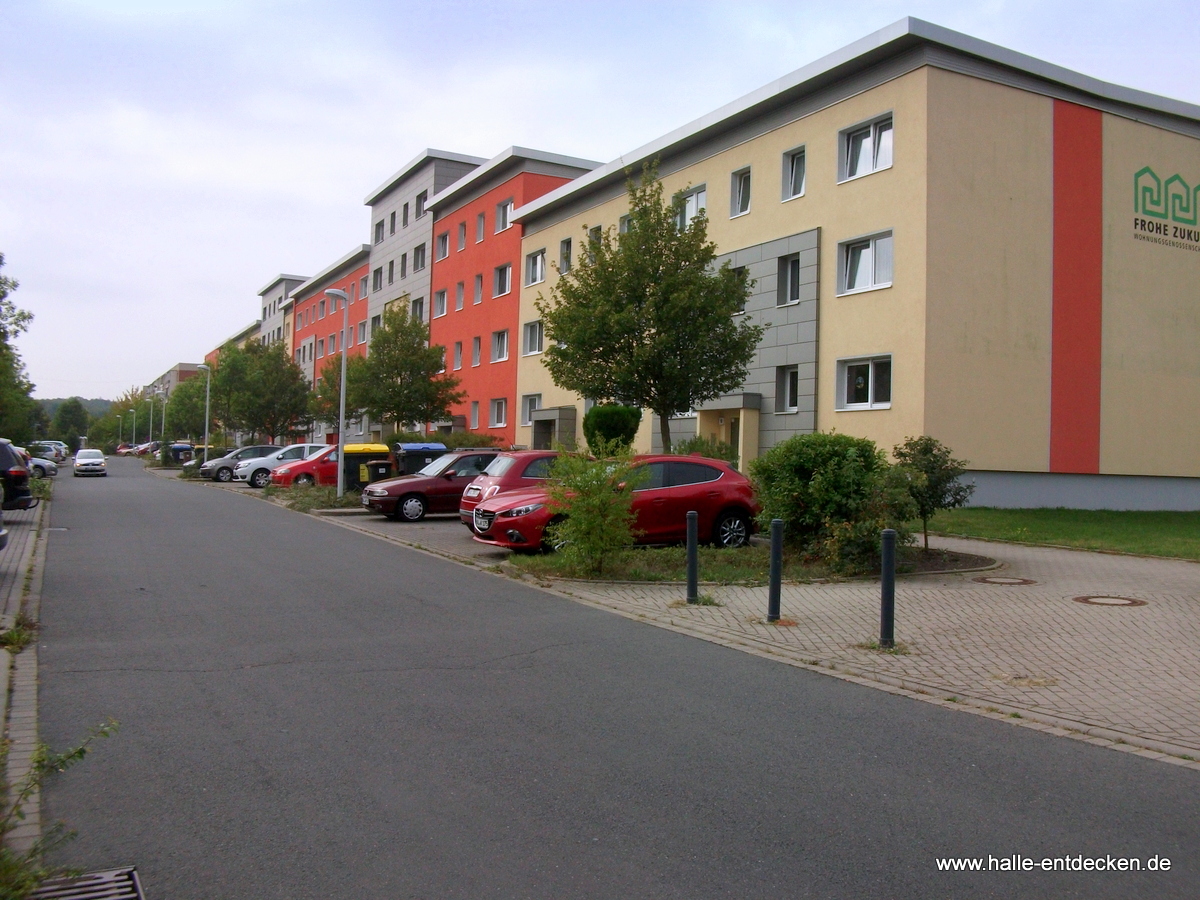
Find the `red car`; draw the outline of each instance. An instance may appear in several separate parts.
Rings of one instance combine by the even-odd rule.
[[[362,505],[399,520],[414,522],[419,521],[428,513],[452,513],[458,511],[463,492],[470,482],[481,474],[497,456],[497,451],[472,450],[452,453],[436,458],[418,472],[372,483],[362,491]]]
[[[748,479],[726,462],[695,456],[654,455],[637,457],[636,463],[649,471],[637,480],[632,503],[639,543],[652,544],[675,543],[686,539],[686,513],[693,510],[699,513],[699,537],[721,547],[735,548],[746,545],[753,530],[755,517],[761,510]],[[478,503],[472,514],[476,540],[516,550],[531,550],[545,547],[544,530],[559,514],[550,506],[545,490],[527,489],[491,497]]]
[[[558,455],[557,451],[533,451],[500,452],[486,470],[466,487],[459,505],[460,520],[474,533],[473,512],[477,503],[496,495],[524,488],[540,487],[548,476],[553,459]]]

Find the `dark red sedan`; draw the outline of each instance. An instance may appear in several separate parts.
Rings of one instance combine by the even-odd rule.
[[[761,510],[748,479],[726,462],[695,456],[654,455],[637,457],[637,466],[646,470],[635,481],[632,506],[638,543],[649,544],[675,543],[686,539],[686,513],[693,510],[697,512],[700,538],[721,547],[735,548],[746,545],[753,530],[755,517]],[[560,514],[549,502],[545,489],[526,489],[498,495],[478,503],[472,512],[476,540],[517,550],[533,550],[545,546],[544,529]]]
[[[463,493],[459,506],[460,520],[474,532],[473,513],[476,504],[484,499],[523,488],[535,488],[541,486],[548,477],[552,461],[558,455],[557,451],[532,450],[500,452],[488,466],[484,473],[471,482]]]
[[[428,513],[452,513],[457,511],[463,492],[470,482],[481,474],[497,456],[497,451],[475,451],[457,452],[438,457],[416,473],[375,482],[362,491],[362,505],[399,520],[414,522],[419,521]]]

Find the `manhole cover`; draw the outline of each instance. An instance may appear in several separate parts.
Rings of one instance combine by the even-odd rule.
[[[1091,605],[1127,607],[1135,607],[1147,605],[1145,601],[1127,597],[1113,596],[1095,595],[1093,596],[1081,596],[1072,598],[1075,602]]]
[[[1034,580],[1022,578],[1005,576],[982,576],[972,579],[973,582],[984,584],[1013,586],[1024,585],[1034,585],[1038,583]]]
[[[30,897],[34,900],[145,900],[135,867],[121,868],[90,873],[79,876],[46,880]]]

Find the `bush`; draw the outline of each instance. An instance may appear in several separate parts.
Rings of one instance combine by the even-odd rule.
[[[453,432],[448,434],[430,435],[428,439],[442,442],[451,450],[463,448],[490,448],[498,446],[495,436],[482,433],[465,432]]]
[[[697,453],[705,457],[722,460],[727,462],[736,467],[739,459],[738,451],[730,444],[718,440],[714,437],[705,438],[698,435],[673,445],[672,452],[678,455],[689,455]]]
[[[852,519],[839,522],[827,521],[822,535],[812,547],[814,554],[838,573],[852,574],[878,571],[880,567],[881,530],[892,527],[897,533],[897,547],[912,543],[913,535],[906,524],[915,514],[916,506],[910,493],[910,483],[922,478],[901,466],[886,466],[871,476],[858,510]]]
[[[921,474],[924,479],[914,479],[910,492],[917,508],[917,514],[922,520],[924,539],[924,549],[928,551],[928,521],[935,512],[964,506],[974,490],[974,485],[963,484],[958,479],[965,473],[967,461],[952,458],[950,449],[932,437],[926,435],[914,438],[909,436],[903,444],[895,446],[893,454],[899,463]]]
[[[627,447],[631,445],[639,428],[642,417],[642,410],[637,407],[606,403],[593,406],[583,418],[582,429],[589,448],[616,445]]]

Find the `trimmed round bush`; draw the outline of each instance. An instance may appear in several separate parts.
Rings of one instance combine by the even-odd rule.
[[[614,445],[628,448],[632,443],[642,420],[642,410],[637,407],[606,403],[593,406],[584,417],[582,427],[585,438],[590,447]]]

